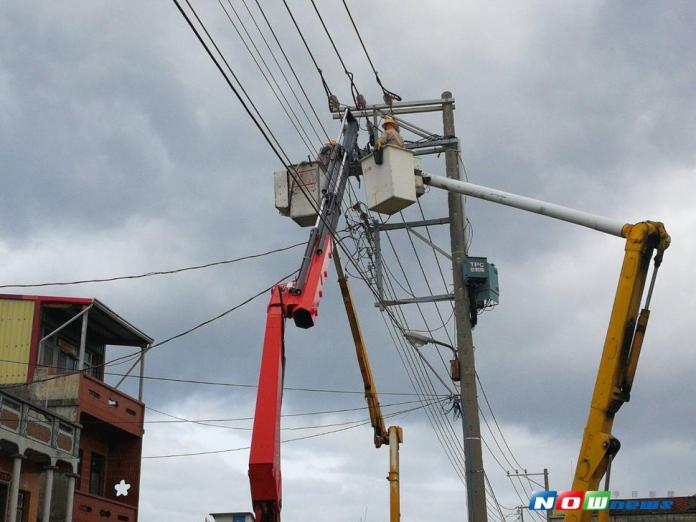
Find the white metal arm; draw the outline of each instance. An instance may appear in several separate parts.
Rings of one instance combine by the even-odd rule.
[[[437,176],[423,173],[423,180],[425,184],[438,188],[512,207],[590,228],[615,236],[624,237],[623,229],[626,223],[616,220],[592,214],[555,204],[478,185],[441,176]]]

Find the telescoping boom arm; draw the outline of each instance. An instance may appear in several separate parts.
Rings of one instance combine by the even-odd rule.
[[[342,267],[338,253],[336,251],[334,258],[340,288],[348,320],[356,350],[356,354],[364,386],[365,396],[368,406],[369,415],[374,432],[374,442],[376,449],[389,442],[389,435],[385,426],[375,383],[364,340],[353,301],[347,277]]]
[[[333,236],[340,214],[340,204],[347,181],[350,157],[357,143],[358,121],[346,110],[337,146],[333,149],[327,170],[327,186],[323,196],[316,225],[312,229],[298,276],[292,283],[276,285],[272,290],[268,308],[252,435],[249,464],[249,473],[252,501],[257,522],[279,522],[282,503],[282,485],[280,463],[280,423],[285,359],[284,350],[284,336],[285,320],[291,317],[298,327],[307,329],[313,326],[324,291],[324,287],[333,250]]]
[[[403,429],[398,426],[391,426],[386,429],[367,350],[358,319],[347,277],[341,264],[338,252],[334,252],[334,260],[344,304],[356,351],[356,354],[364,386],[365,398],[367,402],[371,424],[374,431],[373,443],[377,449],[386,443],[389,447],[389,473],[387,477],[390,487],[390,522],[400,522],[400,493],[399,446],[403,441]]]
[[[611,460],[620,448],[620,443],[611,433],[615,414],[623,404],[629,400],[649,316],[649,307],[657,272],[671,240],[662,223],[650,221],[629,224],[561,206],[465,182],[442,177],[425,175],[423,180],[428,185],[547,216],[625,238],[625,254],[596,379],[589,412],[574,476],[572,490],[577,491],[597,490]],[[593,511],[566,511],[566,522],[590,522]],[[654,252],[654,268],[644,307],[639,313],[650,264]]]

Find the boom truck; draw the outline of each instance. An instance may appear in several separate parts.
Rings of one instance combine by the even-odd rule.
[[[284,350],[284,331],[286,319],[292,319],[297,327],[305,329],[313,327],[324,291],[330,260],[334,262],[363,381],[376,449],[387,443],[390,449],[390,520],[396,522],[400,519],[399,494],[399,445],[403,440],[402,429],[398,426],[385,427],[373,375],[347,278],[340,261],[338,251],[334,249],[334,236],[340,213],[340,206],[351,167],[359,156],[357,149],[358,123],[350,112],[345,111],[340,134],[332,149],[326,170],[324,187],[318,185],[320,180],[314,179],[314,186],[304,178],[295,166],[287,175],[293,178],[294,186],[289,190],[301,192],[305,205],[317,198],[321,201],[297,278],[289,284],[278,284],[272,290],[268,307],[249,463],[249,474],[253,507],[257,522],[279,522],[282,503],[282,485],[280,459],[280,419],[285,361]]]
[[[340,216],[340,205],[349,175],[359,160],[358,174],[364,177],[370,209],[391,214],[416,201],[416,186],[426,185],[561,220],[625,239],[625,252],[572,485],[574,491],[597,490],[621,444],[611,433],[615,414],[629,399],[650,313],[650,303],[657,273],[670,240],[662,222],[646,221],[631,224],[558,205],[450,178],[423,173],[409,152],[388,146],[377,158],[361,153],[357,146],[358,123],[348,109],[343,116],[340,135],[326,168],[325,187],[315,186],[314,199],[321,201],[297,278],[291,283],[278,285],[272,289],[267,317],[249,464],[249,474],[254,511],[259,522],[279,522],[281,505],[280,440],[280,414],[285,359],[283,341],[285,319],[292,318],[299,328],[312,328],[322,298],[330,260],[334,261],[364,383],[376,448],[388,443],[390,448],[390,486],[391,522],[399,521],[398,444],[402,442],[402,429],[396,426],[385,428],[374,381],[347,280],[334,247],[333,235]],[[308,202],[312,201],[309,185],[299,177],[297,169],[287,172]],[[592,511],[566,511],[565,522],[590,522]],[[654,266],[644,305],[640,310],[651,260]],[[377,188],[370,193],[369,182],[381,176],[387,176],[389,183],[372,181]],[[608,520],[608,511],[600,511],[600,520]]]

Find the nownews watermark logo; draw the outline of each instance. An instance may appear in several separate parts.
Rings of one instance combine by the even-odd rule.
[[[529,509],[533,511],[550,510],[568,511],[573,510],[591,510],[596,511],[609,509],[614,510],[639,510],[652,511],[673,509],[673,501],[668,499],[612,500],[610,491],[537,491],[532,494],[529,503]]]

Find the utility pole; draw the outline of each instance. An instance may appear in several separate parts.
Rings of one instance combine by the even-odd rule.
[[[549,473],[547,468],[544,468],[542,473],[529,473],[525,468],[522,473],[517,470],[513,473],[507,472],[507,477],[512,478],[517,477],[515,478],[523,477],[528,479],[532,483],[539,487],[543,487],[545,492],[550,490],[549,481]],[[544,476],[544,482],[543,486],[536,481],[529,478],[535,476]],[[546,510],[546,519],[549,520],[553,510]],[[601,518],[601,512],[600,515]]]
[[[474,351],[468,290],[463,277],[462,266],[467,253],[465,235],[465,225],[466,221],[462,195],[449,191],[448,200],[455,307],[455,316],[457,336],[457,350],[461,375],[460,385],[467,498],[468,522],[487,522],[487,511],[484,470],[483,466],[476,379]],[[448,178],[460,180],[459,155],[459,143],[446,146],[445,154],[446,172]],[[454,112],[453,103],[444,103],[443,108],[443,134],[446,139],[455,137]],[[452,99],[452,94],[447,91],[442,94],[442,99]]]
[[[380,307],[454,300],[457,335],[457,356],[461,372],[461,397],[467,504],[467,522],[487,522],[487,509],[484,470],[483,466],[473,342],[471,326],[468,290],[463,277],[462,265],[467,254],[465,238],[465,216],[462,195],[451,191],[448,196],[449,217],[405,223],[374,224],[372,231],[374,235],[376,276],[379,298],[375,306]],[[408,228],[408,232],[433,247],[429,240],[412,230],[417,227],[449,224],[451,244],[454,292],[441,295],[419,297],[413,296],[407,298],[390,300],[383,298],[381,281],[381,257],[379,235],[380,231]],[[406,148],[412,150],[416,156],[445,153],[447,178],[460,181],[459,155],[459,142],[456,138],[454,122],[454,100],[450,92],[444,92],[438,100],[397,101],[387,105],[378,104],[365,107],[349,107],[355,117],[372,118],[376,125],[377,115],[395,117],[402,128],[429,140],[424,144],[414,143],[406,144]],[[402,119],[401,115],[424,113],[443,111],[443,136],[438,136]],[[344,116],[341,111],[334,111],[333,118],[338,120]]]

